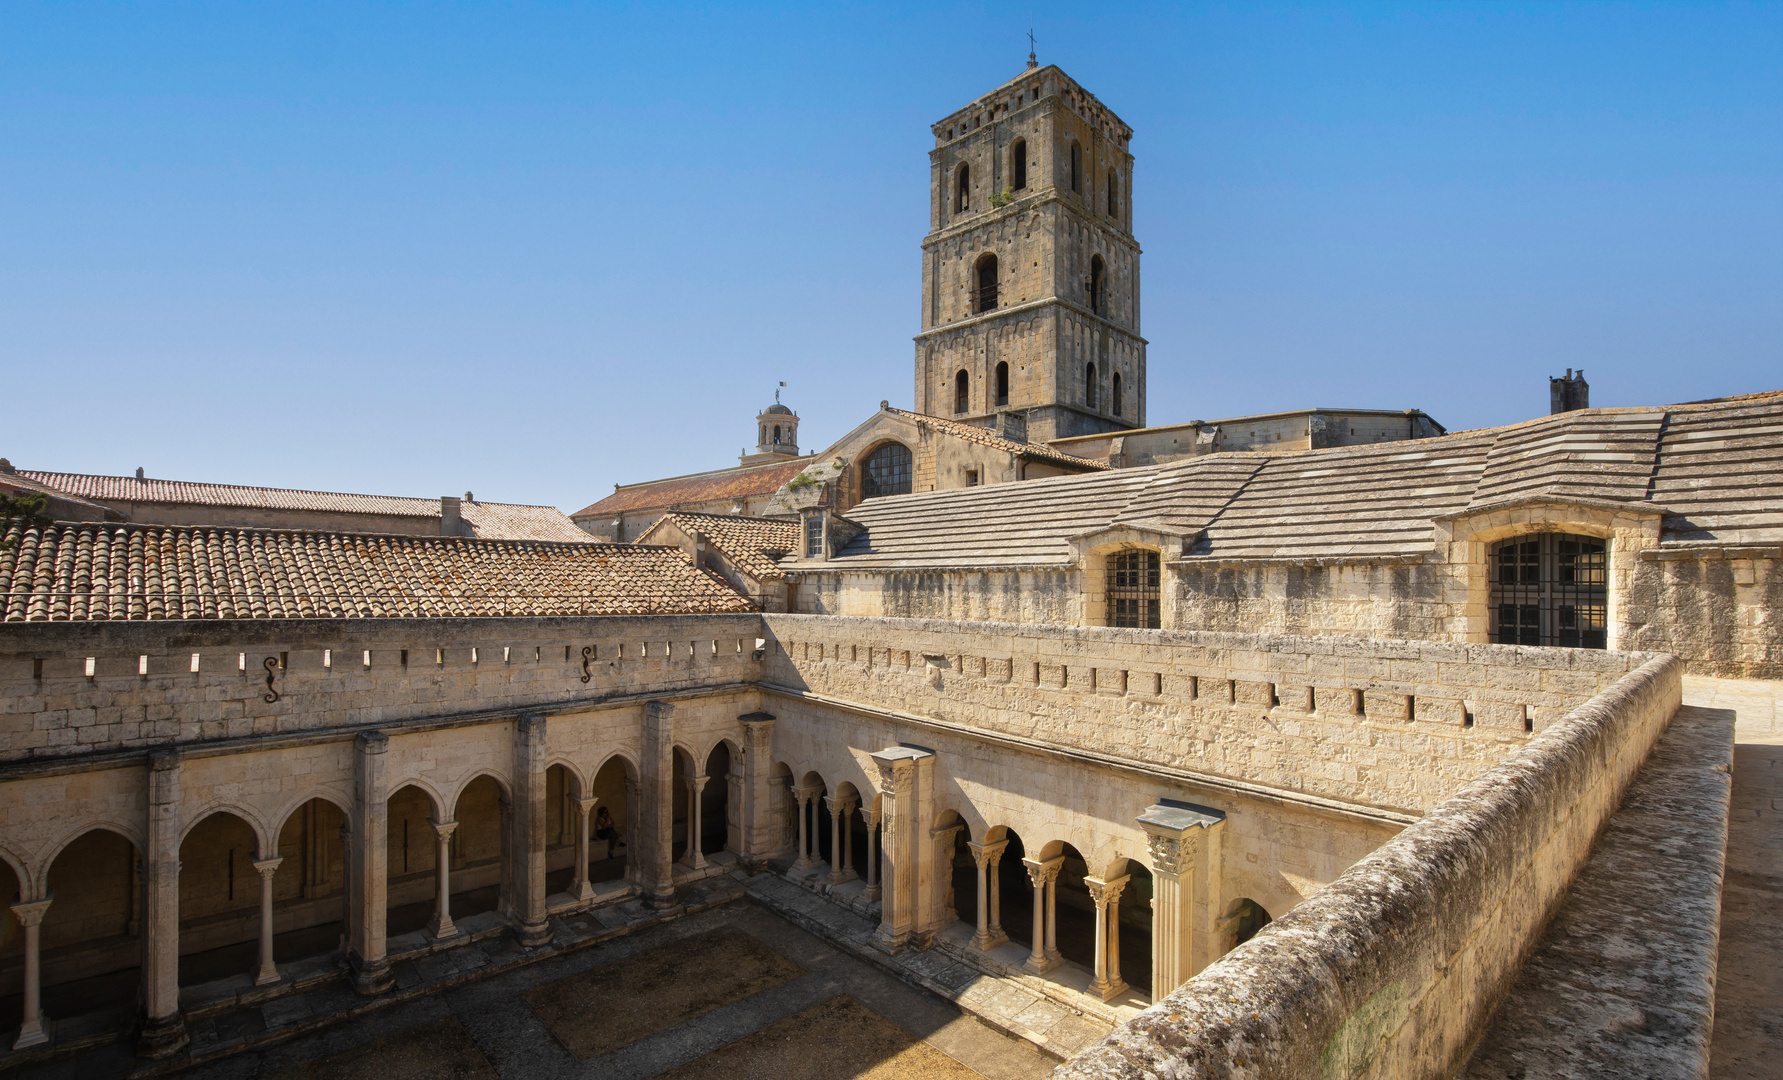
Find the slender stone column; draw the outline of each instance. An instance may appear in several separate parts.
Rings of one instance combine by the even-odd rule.
[[[689,824],[689,833],[685,858],[688,866],[696,870],[705,868],[706,864],[701,849],[703,822],[702,792],[709,778],[702,775],[687,779],[690,803]]]
[[[144,991],[144,1021],[139,1041],[139,1053],[148,1058],[165,1058],[186,1047],[190,1039],[179,1008],[178,993],[179,926],[180,760],[177,751],[158,751],[150,755],[148,779],[148,825],[144,857],[143,987]]]
[[[40,940],[41,924],[50,904],[51,898],[37,901],[12,904],[11,909],[24,931],[23,984],[23,1020],[20,1033],[12,1047],[16,1050],[47,1043],[48,1039],[40,1003]]]
[[[1056,899],[1057,879],[1062,859],[1053,867],[1046,882],[1046,954],[1050,966],[1058,966],[1063,959],[1056,942]]]
[[[1049,969],[1044,946],[1045,936],[1045,908],[1044,899],[1047,876],[1045,864],[1024,857],[1023,862],[1033,889],[1033,912],[1031,926],[1031,950],[1029,956],[1022,966],[1024,970],[1034,974],[1043,974]]]
[[[443,940],[457,936],[459,932],[456,928],[450,915],[450,840],[458,825],[455,820],[443,821],[428,820],[436,835],[436,908],[428,927],[429,933],[437,940]]]
[[[274,935],[274,875],[282,862],[282,858],[276,857],[256,861],[252,864],[261,878],[261,895],[260,946],[259,966],[255,979],[255,985],[262,986],[276,983],[281,980],[274,961],[273,939]]]
[[[853,808],[858,805],[858,801],[851,798],[844,807],[841,815],[842,849],[842,868],[848,880],[856,879],[859,875],[855,871],[853,856],[852,833]]]
[[[594,894],[589,879],[590,845],[589,832],[591,819],[598,801],[595,797],[572,799],[577,823],[576,846],[577,869],[571,885],[571,893],[580,902],[592,901]]]
[[[829,796],[824,799],[832,823],[832,840],[830,858],[830,872],[828,880],[831,885],[840,884],[853,878],[853,872],[844,870],[842,855],[845,846],[843,842],[843,820],[847,810],[847,800]]]
[[[393,977],[386,953],[387,880],[388,872],[388,793],[384,762],[389,737],[379,731],[358,734],[355,747],[355,797],[351,820],[349,888],[349,938],[348,955],[355,991],[366,996],[381,994],[393,986]]]
[[[793,867],[794,874],[802,874],[812,868],[815,861],[810,856],[810,848],[807,812],[811,794],[801,785],[792,790],[798,809],[798,845],[799,855]]]
[[[1085,877],[1085,883],[1096,909],[1096,932],[1092,989],[1106,1002],[1126,988],[1119,978],[1118,898],[1129,878],[1123,877],[1111,880],[1101,880]]]
[[[863,806],[861,811],[867,827],[868,837],[867,868],[867,885],[862,895],[863,899],[869,902],[879,900],[881,896],[878,870],[879,866],[878,847],[881,814]]]
[[[673,764],[674,708],[673,703],[655,701],[646,703],[642,752],[640,801],[628,809],[637,822],[637,839],[630,849],[630,859],[638,864],[638,882],[651,905],[660,911],[675,905],[673,838]]]
[[[985,951],[1008,940],[1000,925],[999,864],[1008,842],[1005,840],[991,844],[969,843],[978,874],[978,915],[977,930],[972,939],[973,946]]]
[[[524,947],[540,947],[551,940],[546,893],[547,747],[547,722],[544,714],[520,714],[515,723],[514,766],[514,795],[511,812],[509,857],[517,896],[510,909],[518,942]]]

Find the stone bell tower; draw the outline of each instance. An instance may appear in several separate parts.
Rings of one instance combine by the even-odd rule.
[[[1132,234],[1132,129],[1055,66],[1038,66],[1031,53],[1025,72],[932,126],[936,146],[931,152],[931,230],[923,240],[923,330],[916,338],[916,411],[1018,432],[1035,441],[1141,427],[1146,423],[1146,343],[1140,332],[1140,249]]]
[[[758,443],[754,454],[741,454],[740,463],[747,466],[797,458],[799,454],[796,435],[799,418],[792,410],[781,403],[777,389],[774,403],[759,413],[756,419],[758,427]]]

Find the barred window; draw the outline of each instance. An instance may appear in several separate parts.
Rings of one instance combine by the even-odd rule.
[[[806,547],[805,554],[807,558],[821,558],[823,554],[823,541],[824,523],[821,514],[814,514],[806,519],[805,526]]]
[[[1490,636],[1495,643],[1603,649],[1607,647],[1607,560],[1604,542],[1599,538],[1561,533],[1544,533],[1505,541],[1491,548]]]
[[[1161,627],[1160,606],[1160,556],[1156,551],[1133,550],[1114,553],[1108,556],[1108,624],[1117,627],[1156,628]]]
[[[908,448],[898,443],[885,443],[868,455],[861,467],[862,498],[907,494],[912,491],[912,455]]]

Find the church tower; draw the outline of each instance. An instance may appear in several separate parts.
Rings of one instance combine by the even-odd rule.
[[[936,146],[931,152],[931,229],[923,241],[923,330],[916,338],[916,411],[1014,431],[1024,426],[1031,442],[1145,426],[1145,341],[1140,335],[1140,249],[1132,234],[1132,129],[1055,66],[1038,67],[1032,56],[1024,73],[932,126]]]

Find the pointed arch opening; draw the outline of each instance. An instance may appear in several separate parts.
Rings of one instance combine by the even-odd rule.
[[[1097,393],[1097,377],[1096,366],[1094,362],[1086,363],[1083,394],[1086,406],[1091,409],[1098,408]]]
[[[1120,417],[1124,415],[1124,404],[1122,378],[1121,373],[1117,371],[1111,375],[1111,410],[1114,416]]]
[[[1027,188],[1027,145],[1025,139],[1018,139],[1011,145],[1010,160],[1011,189],[1019,191]]]
[[[995,404],[1000,407],[1009,405],[1009,366],[1006,361],[997,363],[995,370]]]
[[[242,817],[224,810],[207,815],[190,829],[179,847],[179,982],[182,987],[206,983],[253,971],[256,965],[260,936],[261,877],[255,868],[259,845],[255,829]]]
[[[963,213],[969,209],[970,201],[970,170],[968,164],[961,164],[956,172],[955,185],[954,212]]]
[[[969,411],[970,399],[969,391],[970,387],[969,373],[962,368],[955,376],[954,409],[955,414],[963,414]]]
[[[1091,311],[1099,315],[1104,315],[1104,299],[1106,279],[1105,263],[1100,255],[1093,255],[1090,264],[1090,275],[1087,292]]]
[[[56,855],[45,878],[50,902],[40,929],[40,1008],[47,1019],[110,1011],[128,1011],[137,1003],[141,981],[142,865],[136,845],[122,834],[105,828],[95,828],[76,837]],[[10,910],[4,912],[9,933],[4,954],[10,957],[23,934]],[[22,1003],[9,1005],[13,1016],[22,1012]]]

